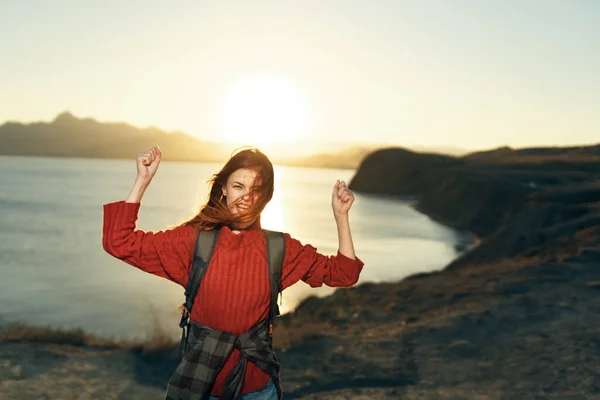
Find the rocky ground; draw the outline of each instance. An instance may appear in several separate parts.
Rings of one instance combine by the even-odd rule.
[[[600,399],[600,289],[600,248],[559,263],[525,260],[521,263],[498,265],[423,275],[394,284],[367,284],[338,292],[326,299],[309,298],[292,316],[283,318],[277,328],[277,344],[287,399],[401,398],[412,399]],[[0,394],[6,399],[160,399],[166,382],[176,363],[174,347],[151,351],[118,348],[106,349],[63,344],[4,342],[0,354]]]
[[[478,245],[443,271],[416,275],[397,283],[367,284],[336,291],[331,297],[306,299],[294,313],[281,318],[275,333],[276,348],[282,364],[282,379],[287,399],[600,399],[600,221],[596,214],[600,200],[600,162],[589,148],[564,159],[573,150],[540,153],[533,150],[524,153],[505,150],[455,159],[416,154],[373,154],[364,162],[353,183],[354,189],[384,194],[421,196],[417,208],[450,225],[474,232],[479,238]],[[161,399],[165,385],[176,363],[175,346],[160,340],[144,349],[132,344],[113,344],[90,338],[81,332],[35,333],[35,328],[5,329],[0,354],[0,399]],[[400,189],[388,194],[371,185],[383,174],[388,177],[395,173]]]

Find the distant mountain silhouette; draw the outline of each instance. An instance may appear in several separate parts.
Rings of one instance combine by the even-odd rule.
[[[370,147],[364,147],[358,146],[345,149],[335,153],[322,153],[309,156],[282,161],[281,163],[287,165],[304,167],[325,168],[356,169],[360,164],[364,157],[376,150],[378,148]]]
[[[202,141],[181,132],[168,132],[152,127],[143,129],[124,123],[102,123],[90,118],[80,119],[67,112],[62,112],[51,122],[39,122],[27,124],[8,122],[0,126],[0,155],[50,156],[55,157],[134,158],[137,153],[158,144],[165,153],[171,155],[169,160],[190,161],[219,162],[227,158],[231,150],[218,143]]]
[[[155,127],[141,128],[126,123],[100,122],[92,118],[79,118],[66,111],[61,113],[51,122],[37,122],[31,123],[7,122],[0,126],[0,155],[64,157],[130,159],[140,152],[155,145],[159,145],[169,161],[218,162],[223,162],[229,157],[236,146],[229,144],[201,140],[180,131],[168,132]],[[367,155],[384,145],[358,145],[338,143],[295,142],[275,145],[267,152],[274,164],[304,167],[356,169]],[[417,149],[454,154],[463,154],[467,152],[457,148],[427,149],[422,147]]]

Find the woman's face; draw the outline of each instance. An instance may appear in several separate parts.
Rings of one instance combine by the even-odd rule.
[[[223,188],[223,194],[226,199],[226,203],[229,210],[234,215],[242,213],[249,209],[252,204],[257,200],[258,193],[256,191],[252,196],[250,193],[255,184],[257,172],[251,169],[242,168],[237,170],[230,175],[226,184]]]

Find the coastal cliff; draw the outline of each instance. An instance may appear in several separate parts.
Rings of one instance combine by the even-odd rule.
[[[459,158],[429,154],[414,153],[403,149],[386,149],[375,152],[366,157],[350,184],[351,189],[360,192],[418,197],[416,208],[433,219],[457,229],[471,232],[479,238],[479,245],[449,265],[449,269],[480,263],[501,261],[509,258],[539,256],[559,258],[577,255],[588,246],[598,242],[600,222],[600,146],[557,149],[527,149],[516,151],[504,148],[488,152],[475,153]]]

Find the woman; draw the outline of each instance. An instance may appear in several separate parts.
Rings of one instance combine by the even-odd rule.
[[[190,319],[198,326],[220,337],[227,335],[236,338],[258,329],[269,313],[271,296],[265,240],[260,224],[260,214],[272,197],[274,182],[273,166],[266,156],[256,149],[247,149],[237,152],[211,180],[209,200],[194,218],[172,229],[156,232],[145,232],[135,229],[141,200],[157,170],[161,160],[161,152],[158,146],[137,155],[137,175],[133,187],[125,200],[104,205],[103,248],[111,255],[146,272],[168,279],[185,287],[190,273],[196,239],[200,230],[219,229],[219,234],[208,269],[203,278],[190,314]],[[355,284],[364,265],[355,255],[348,216],[354,197],[344,182],[337,181],[334,186],[331,203],[338,234],[339,250],[335,256],[325,256],[318,253],[314,246],[302,244],[285,232],[285,252],[281,275],[283,290],[301,280],[312,286],[348,287]],[[279,365],[269,340],[263,362],[253,359],[245,364],[237,347],[233,349],[216,374],[205,382],[194,381],[201,373],[181,363],[167,387],[167,399],[214,399],[223,398],[268,399],[282,398],[279,380]],[[208,357],[201,351],[197,354],[189,351],[184,359],[200,359]],[[183,377],[177,374],[186,367],[187,375]],[[205,339],[199,344],[207,345],[209,339]]]

